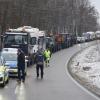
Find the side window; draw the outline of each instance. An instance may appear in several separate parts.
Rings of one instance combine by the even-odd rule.
[[[31,45],[35,45],[37,42],[37,41],[36,37],[32,37],[30,41],[31,43]]]

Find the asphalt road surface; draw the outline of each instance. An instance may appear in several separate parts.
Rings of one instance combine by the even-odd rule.
[[[81,49],[86,45],[88,45],[87,42],[86,44],[78,45],[76,45],[67,49],[60,51],[52,55],[52,57],[50,63],[50,67],[45,67],[44,70],[44,78],[42,81],[39,77],[39,79],[36,78],[35,66],[29,67],[25,83],[21,83],[20,86],[17,82],[15,77],[15,79],[13,78],[10,79],[8,84],[3,88],[0,87],[0,100],[96,100],[96,98],[89,93],[85,91],[77,85],[72,80],[69,76],[66,70],[67,68],[67,63],[71,56],[77,52],[77,51]]]

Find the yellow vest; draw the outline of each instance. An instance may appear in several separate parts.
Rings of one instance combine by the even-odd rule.
[[[44,54],[46,58],[50,58],[50,51],[49,50],[45,50]]]

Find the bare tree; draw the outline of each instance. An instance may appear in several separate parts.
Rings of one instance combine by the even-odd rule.
[[[92,4],[88,1],[90,0],[6,0],[10,2],[8,3],[9,2],[1,3],[0,4],[0,26],[2,27],[2,31],[5,31],[7,27],[11,27],[14,28],[18,27],[22,25],[30,25],[34,27],[37,27],[43,30],[45,30],[49,32],[57,32],[55,33],[62,32],[67,32],[76,33],[76,32],[80,34],[83,32],[88,31],[94,31],[97,29],[98,25],[97,20],[98,16],[97,12],[93,6],[90,5]]]

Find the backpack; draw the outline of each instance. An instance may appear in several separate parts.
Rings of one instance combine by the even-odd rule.
[[[44,57],[42,53],[38,53],[37,56],[37,64],[42,65],[44,61]]]

